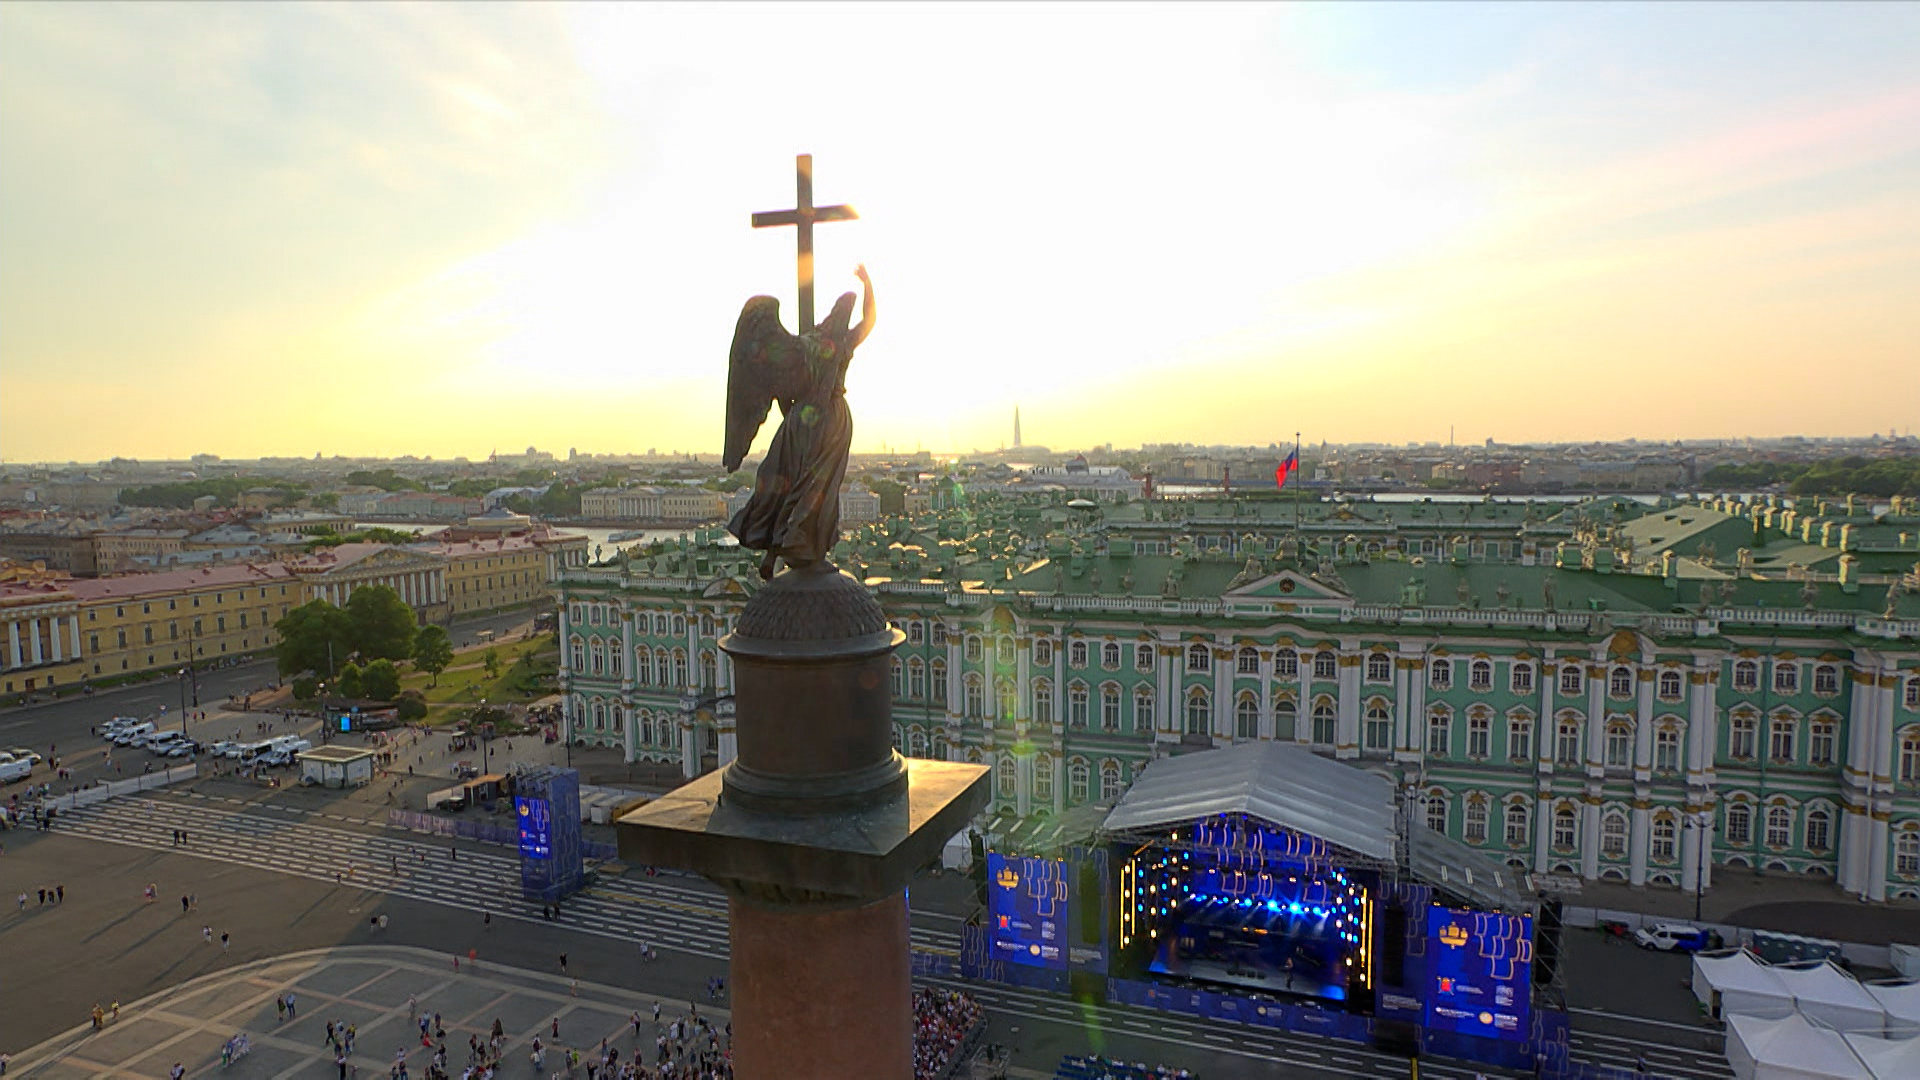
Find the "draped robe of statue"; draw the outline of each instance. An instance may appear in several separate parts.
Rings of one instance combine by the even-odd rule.
[[[767,552],[761,568],[762,577],[771,577],[775,557],[800,570],[825,562],[838,538],[839,494],[845,475],[852,434],[851,415],[845,399],[844,375],[853,353],[873,323],[872,293],[868,286],[863,323],[850,327],[855,295],[844,293],[821,324],[800,335],[789,334],[780,323],[777,299],[755,296],[746,303],[737,324],[730,361],[726,462],[729,471],[737,469],[775,401],[784,416],[759,466],[751,497],[729,522],[729,530],[745,548]]]

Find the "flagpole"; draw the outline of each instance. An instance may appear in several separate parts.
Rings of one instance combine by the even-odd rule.
[[[1296,545],[1303,544],[1303,539],[1299,534],[1301,530],[1300,509],[1296,491],[1295,509]],[[1292,471],[1297,474],[1300,470],[1300,460],[1299,456],[1300,442],[1300,432],[1296,431],[1296,445],[1294,455],[1294,467]]]

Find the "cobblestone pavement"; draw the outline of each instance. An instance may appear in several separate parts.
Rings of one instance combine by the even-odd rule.
[[[120,1008],[119,1019],[97,1032],[82,1024],[16,1056],[9,1075],[56,1080],[111,1077],[165,1077],[177,1061],[189,1077],[220,1075],[240,1080],[331,1080],[338,1076],[333,1049],[325,1043],[328,1020],[356,1026],[356,1043],[349,1064],[364,1075],[384,1075],[403,1057],[412,1076],[422,1075],[431,1051],[423,1046],[407,1004],[410,995],[424,1014],[441,1014],[450,1069],[457,1073],[466,1061],[469,1035],[485,1039],[497,1018],[507,1037],[502,1062],[510,1071],[530,1070],[530,1044],[537,1034],[552,1052],[565,1048],[598,1054],[603,1040],[625,1058],[638,1049],[649,1063],[656,1058],[656,1039],[666,1024],[687,1014],[685,1001],[483,962],[454,971],[444,954],[401,946],[351,946],[292,954],[225,969]],[[247,1036],[252,1050],[223,1069],[222,1046],[240,1032]],[[296,998],[293,1018],[278,1019],[275,998],[290,993]],[[728,1010],[700,1008],[701,1014],[724,1033]],[[660,1026],[654,1024],[652,1008],[657,1001],[662,1007]],[[630,1018],[638,1010],[641,1021],[637,1035]],[[559,1054],[550,1052],[547,1066],[553,1070]],[[557,1020],[559,1039],[549,1036]]]

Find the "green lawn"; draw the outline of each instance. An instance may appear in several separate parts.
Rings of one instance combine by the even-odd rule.
[[[526,641],[503,642],[457,652],[450,667],[439,675],[436,686],[429,686],[430,678],[425,673],[411,672],[402,677],[402,690],[420,689],[430,706],[444,706],[431,710],[429,722],[450,720],[469,706],[476,705],[483,699],[491,704],[528,703],[554,692],[558,655],[554,634],[543,634]],[[500,660],[500,676],[491,678],[485,670],[483,658],[488,648],[496,649]]]

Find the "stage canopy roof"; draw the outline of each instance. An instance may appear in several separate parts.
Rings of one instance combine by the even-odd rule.
[[[1393,784],[1388,778],[1316,755],[1295,743],[1249,742],[1215,750],[1161,759],[1150,763],[1104,820],[1103,832],[1115,833],[1164,828],[1224,814],[1243,814],[1276,826],[1315,837],[1338,847],[1383,862],[1395,862],[1397,831]]]
[[[1465,843],[1416,823],[1411,827],[1408,838],[1408,867],[1414,879],[1455,895],[1472,905],[1511,912],[1534,907],[1534,903],[1526,894],[1533,888],[1524,874]]]

